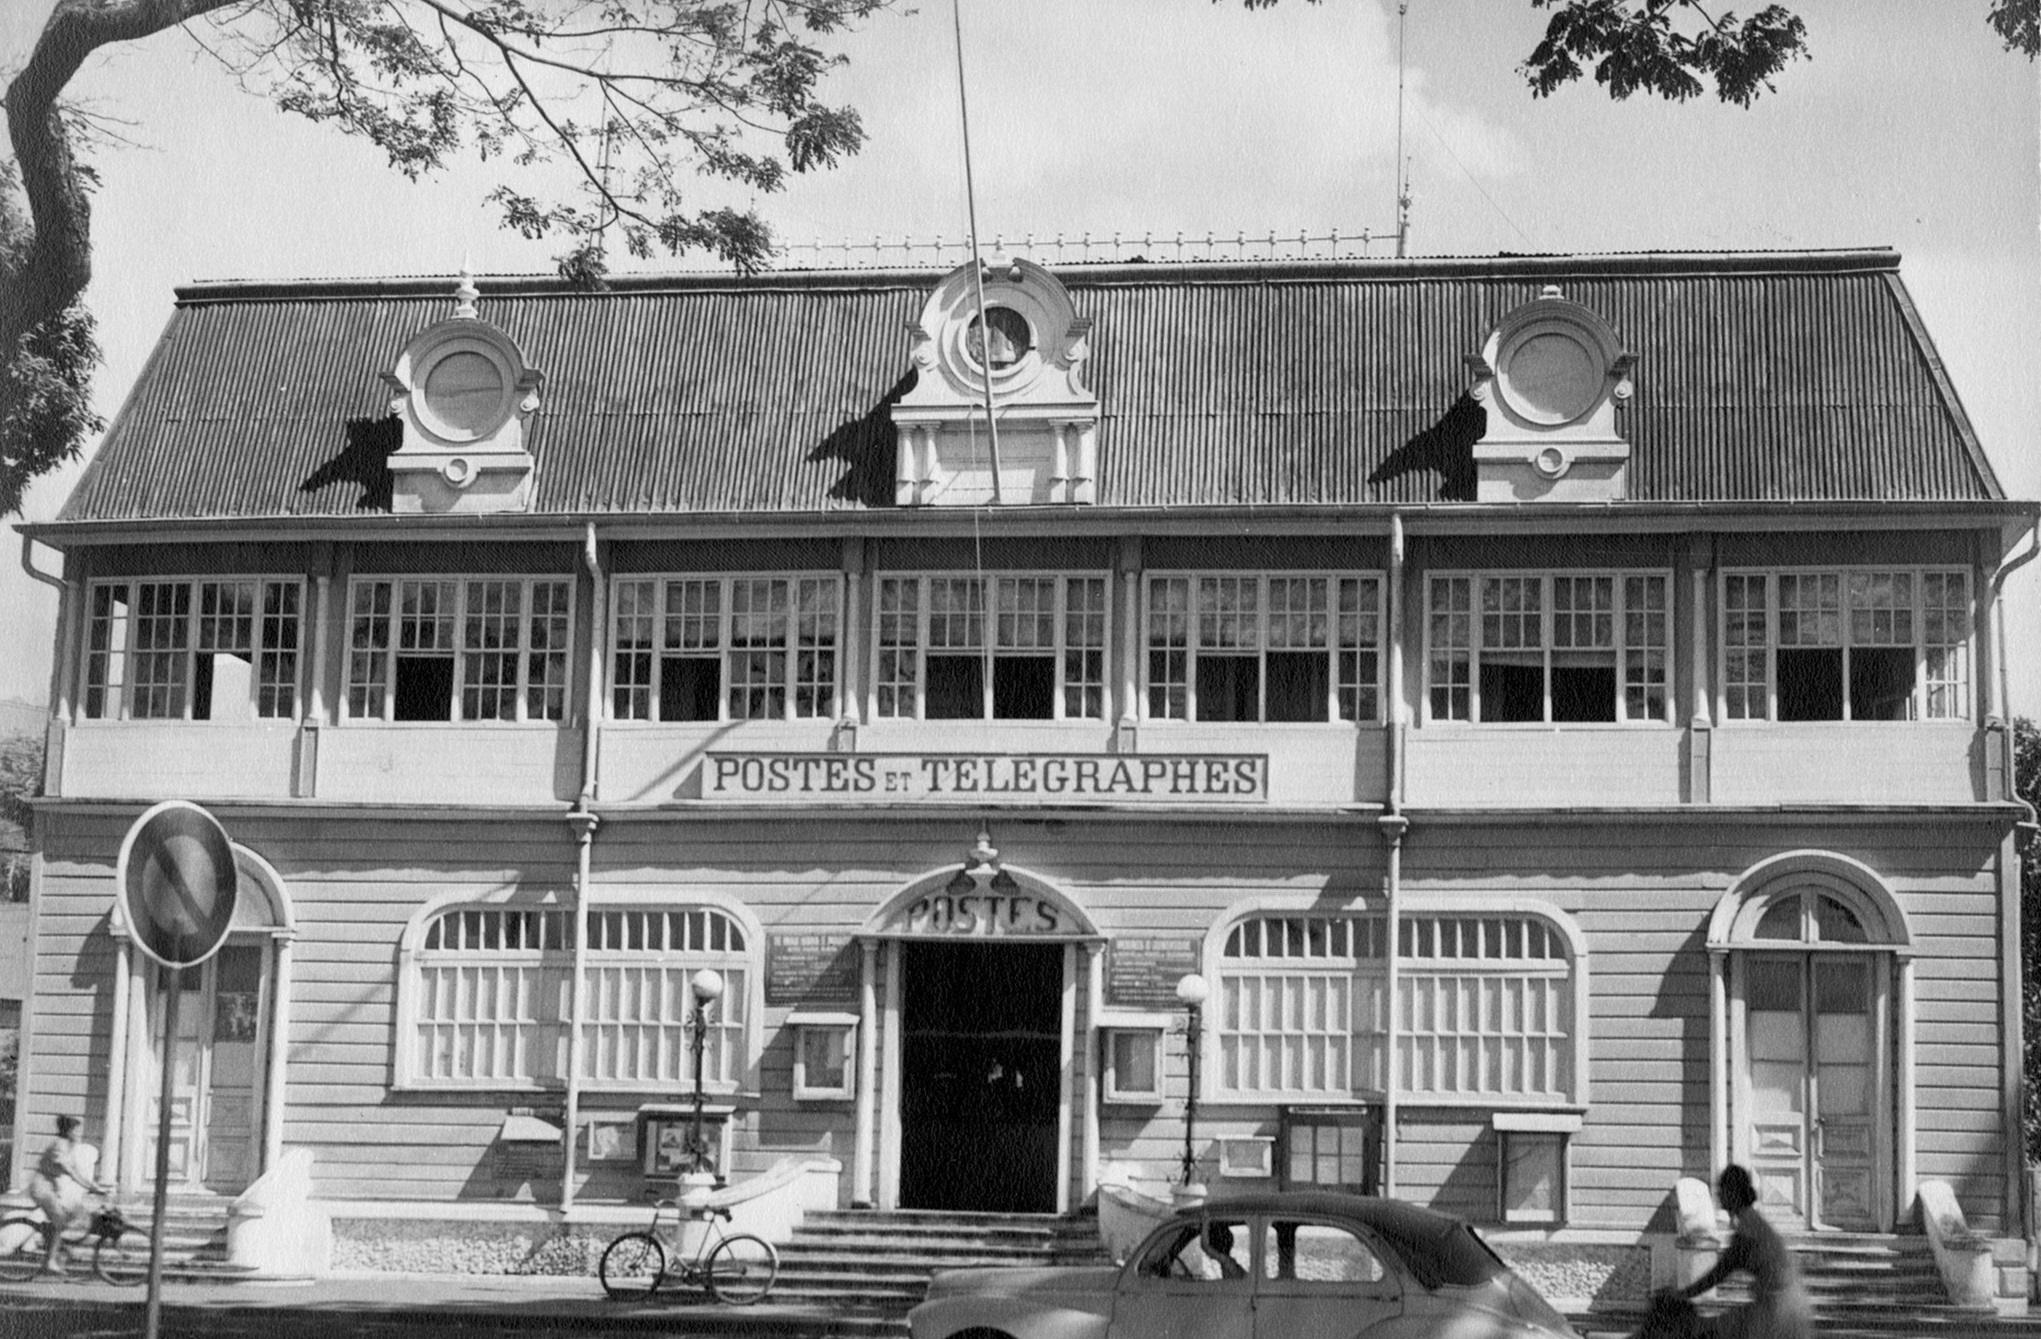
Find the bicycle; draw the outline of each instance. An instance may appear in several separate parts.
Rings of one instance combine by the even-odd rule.
[[[597,1274],[609,1298],[649,1296],[668,1280],[687,1286],[703,1288],[724,1304],[741,1305],[758,1302],[769,1294],[776,1279],[779,1263],[776,1249],[764,1239],[749,1233],[722,1234],[715,1220],[731,1220],[730,1210],[709,1208],[689,1214],[706,1224],[694,1257],[669,1264],[669,1245],[673,1256],[683,1255],[679,1237],[684,1211],[678,1200],[658,1200],[650,1229],[624,1232],[611,1241],[601,1257]]]
[[[117,1206],[103,1201],[81,1228],[64,1234],[62,1256],[74,1255],[79,1247],[91,1242],[91,1270],[104,1282],[122,1287],[142,1284],[148,1275],[149,1247],[144,1235],[127,1221]],[[40,1209],[10,1213],[0,1221],[0,1281],[23,1282],[40,1273],[47,1255],[48,1235],[52,1226]]]

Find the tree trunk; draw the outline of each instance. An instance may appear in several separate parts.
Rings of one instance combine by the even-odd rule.
[[[14,271],[0,276],[0,357],[11,357],[23,335],[76,302],[91,277],[90,205],[58,104],[63,90],[91,53],[105,45],[147,37],[203,13],[225,7],[232,0],[59,0],[27,61],[3,97],[14,151],[29,209],[34,236]]]

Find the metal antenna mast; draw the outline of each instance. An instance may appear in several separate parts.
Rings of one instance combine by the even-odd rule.
[[[979,342],[979,360],[983,377],[983,392],[990,442],[992,498],[995,505],[1002,503],[997,421],[994,414],[991,358],[992,338],[984,294],[984,270],[980,252],[973,177],[960,18],[961,0],[952,0],[960,116],[963,141],[967,201],[974,281],[977,301]]]
[[[1398,6],[1398,74],[1396,120],[1396,166],[1399,177],[1397,200],[1398,207],[1396,257],[1407,257],[1410,228],[1410,210],[1411,200],[1409,168],[1404,156],[1405,55],[1408,0],[1403,0]]]

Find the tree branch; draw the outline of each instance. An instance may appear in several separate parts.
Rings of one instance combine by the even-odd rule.
[[[23,335],[65,311],[80,295],[91,277],[89,203],[73,146],[58,105],[63,90],[91,53],[104,46],[151,36],[200,14],[228,7],[235,0],[59,0],[27,61],[8,87],[4,99],[13,147],[34,233],[18,264],[0,278],[0,357],[12,358]]]

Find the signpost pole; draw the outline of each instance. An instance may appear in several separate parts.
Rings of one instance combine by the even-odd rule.
[[[182,982],[182,967],[169,966],[164,968],[166,988],[155,1172],[144,1339],[157,1339],[160,1333],[163,1244],[167,1206],[172,1099],[174,1089],[177,1029]]]
[[[168,1206],[171,1121],[175,1085],[178,1018],[184,970],[202,966],[222,946],[231,928],[239,892],[236,859],[230,836],[211,814],[189,801],[166,800],[143,812],[123,841],[118,864],[123,907],[135,945],[160,966],[165,997],[154,1189],[144,1338],[159,1339],[164,1238]]]

